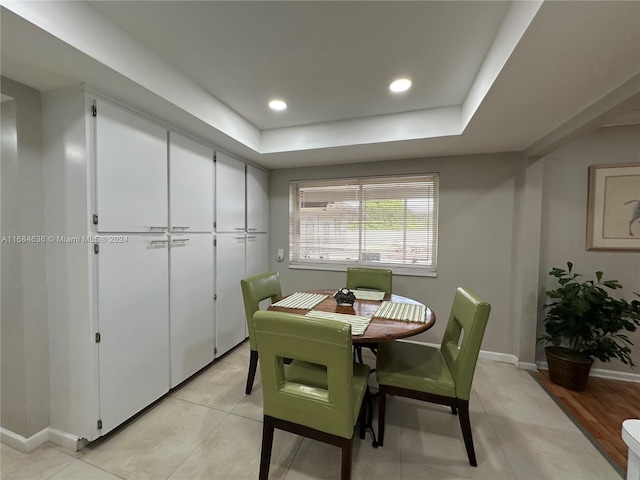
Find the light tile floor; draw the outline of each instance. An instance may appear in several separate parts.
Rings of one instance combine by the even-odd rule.
[[[469,465],[456,416],[451,415],[448,408],[390,396],[387,405],[387,425],[384,448],[372,449],[370,435],[364,440],[354,438],[353,478],[357,480],[397,479],[404,480],[430,479],[605,480],[622,478],[616,471],[528,373],[507,364],[480,360],[477,368],[470,405],[472,427],[478,463],[477,469]],[[2,480],[26,479],[77,480],[216,480],[257,479],[261,441],[262,393],[258,374],[251,396],[244,395],[249,349],[247,341],[123,427],[77,452],[71,452],[48,443],[25,455],[2,444],[0,471]],[[340,452],[338,448],[276,430],[269,478],[290,480],[339,478]],[[369,354],[367,361],[373,365],[375,359]],[[369,383],[376,387],[374,375]]]

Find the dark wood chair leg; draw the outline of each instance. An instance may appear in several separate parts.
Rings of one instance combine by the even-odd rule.
[[[341,480],[351,480],[352,458],[352,439],[345,439],[345,442],[342,446],[341,476]]]
[[[385,417],[386,397],[387,393],[385,385],[380,385],[378,395],[378,399],[379,403],[378,408],[379,412],[378,427],[378,435],[377,442],[378,446],[383,447],[385,428]]]
[[[367,414],[365,406],[365,402],[363,401],[360,409],[358,419],[359,429],[359,433],[360,439],[364,439],[366,435],[367,420],[366,422],[366,420]]]
[[[251,393],[256,372],[257,368],[258,356],[258,352],[250,349],[250,359],[248,375],[246,387],[245,392],[247,395]]]
[[[358,359],[358,363],[363,364],[362,349],[362,347],[358,345],[359,346],[355,346]]]
[[[274,427],[271,421],[271,417],[264,416],[263,421],[263,431],[261,455],[259,476],[259,480],[268,480],[268,479],[274,432]]]
[[[475,467],[477,464],[473,442],[469,413],[469,402],[465,400],[459,400],[459,419],[462,431],[464,441],[470,464]]]
[[[368,385],[367,384],[365,395],[361,409],[361,414],[366,412],[366,420],[365,415],[361,415],[364,421],[364,430],[361,430],[361,435],[360,439],[364,439],[364,433],[362,433],[367,429],[371,431],[372,439],[372,447],[377,449],[378,444],[375,432],[372,421],[373,421],[374,404],[373,403],[373,396]]]

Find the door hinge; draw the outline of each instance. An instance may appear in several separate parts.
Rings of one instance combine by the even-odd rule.
[[[217,294],[214,294],[214,295],[213,299],[216,300],[217,300]]]
[[[97,214],[93,214],[93,216],[92,220],[94,225],[98,225],[98,216]]]
[[[97,427],[98,429],[102,429],[103,427],[102,421],[103,420],[99,419],[97,421]]]
[[[101,334],[98,332],[96,332],[95,335],[95,343],[100,343],[101,341]]]
[[[99,244],[95,243],[97,244],[94,244],[94,253],[97,254],[99,253]]]
[[[214,246],[217,246],[217,239],[214,239],[214,243],[213,241]]]
[[[214,347],[214,354],[217,354],[218,350],[217,347]]]
[[[217,221],[214,221],[213,225],[215,229],[216,227],[217,229]]]
[[[214,152],[213,159],[214,163],[217,162],[217,152]]]
[[[95,117],[97,116],[97,107],[94,105],[92,105],[91,110],[92,116]]]

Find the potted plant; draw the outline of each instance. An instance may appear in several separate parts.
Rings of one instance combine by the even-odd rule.
[[[632,343],[624,332],[633,332],[640,324],[640,301],[611,298],[608,291],[623,288],[617,280],[602,280],[603,272],[597,271],[595,280],[581,280],[581,275],[572,272],[573,264],[568,261],[566,270],[554,267],[548,274],[558,279],[559,287],[545,293],[552,301],[543,307],[548,310],[544,322],[546,334],[538,338],[538,342],[549,345],[545,348],[550,377],[553,382],[570,389],[580,391],[585,389],[591,367],[595,358],[605,362],[617,357],[624,364],[634,365],[630,354]]]

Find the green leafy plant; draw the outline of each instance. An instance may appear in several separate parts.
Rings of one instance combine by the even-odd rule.
[[[613,358],[619,359],[622,363],[635,366],[630,356],[632,343],[624,332],[633,332],[640,324],[640,301],[636,300],[629,302],[623,299],[616,299],[609,296],[609,291],[623,288],[617,280],[602,280],[603,275],[601,271],[596,272],[596,280],[580,280],[581,275],[572,272],[573,264],[568,261],[567,270],[555,267],[548,273],[557,279],[559,287],[545,293],[553,302],[544,305],[547,313],[544,323],[546,334],[538,338],[538,342],[566,348],[569,355],[577,359],[597,358],[602,361],[608,361]]]

